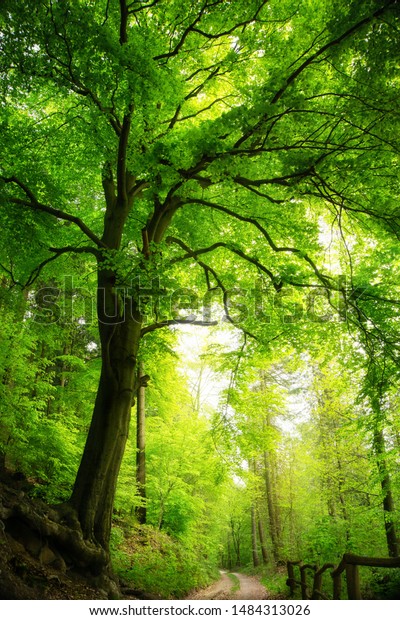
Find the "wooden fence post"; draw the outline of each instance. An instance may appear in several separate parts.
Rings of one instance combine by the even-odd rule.
[[[317,571],[314,576],[313,589],[312,596],[310,597],[314,600],[317,600],[321,598],[320,594],[322,589],[322,573],[319,571]]]
[[[341,587],[342,583],[341,578],[341,573],[338,573],[333,575],[333,600],[340,600],[341,596]]]
[[[361,592],[359,570],[358,566],[367,566],[381,568],[400,568],[400,557],[380,558],[363,556],[359,556],[351,553],[345,553],[342,558],[338,566],[332,571],[331,576],[333,580],[333,600],[340,600],[341,596],[342,582],[341,574],[346,570],[347,591],[349,600],[361,600]],[[291,590],[292,595],[296,585],[300,583],[294,579],[294,565],[299,565],[301,578],[300,582],[303,601],[308,599],[306,577],[305,571],[309,569],[314,571],[313,590],[311,596],[312,599],[327,598],[322,591],[322,574],[329,568],[334,566],[331,564],[325,564],[320,570],[315,566],[310,564],[302,565],[300,561],[292,562],[288,561],[287,564],[289,577],[287,583]]]
[[[326,563],[319,569],[317,569],[314,575],[313,589],[311,599],[316,600],[327,598],[322,592],[322,584],[323,574],[330,568],[334,568],[334,565],[330,563]]]
[[[306,600],[308,599],[307,594],[306,571],[305,573],[306,569],[305,567],[300,567],[301,583],[301,588],[302,600]]]
[[[287,568],[288,576],[287,585],[288,585],[290,589],[290,593],[291,597],[294,593],[295,585],[294,571],[294,567],[293,564],[289,561],[287,561]]]
[[[359,574],[358,565],[354,564],[347,564],[346,569],[347,591],[349,600],[361,600],[361,595]]]
[[[301,581],[301,585],[302,599],[305,600],[309,600],[307,593],[306,571],[308,569],[315,571],[318,569],[315,565],[306,564],[301,566],[300,567]]]

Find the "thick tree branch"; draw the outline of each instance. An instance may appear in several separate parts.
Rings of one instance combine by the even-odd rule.
[[[224,36],[228,36],[233,34],[237,29],[242,28],[242,33],[249,24],[253,23],[257,20],[258,16],[262,9],[270,0],[263,0],[253,16],[246,20],[239,22],[229,29],[218,33],[213,34],[205,32],[197,28],[192,28],[192,31],[195,32],[208,39],[218,39]]]
[[[182,240],[173,237],[169,237],[170,242],[178,245],[186,251],[187,255],[192,257],[205,272],[208,290],[212,290],[209,279],[208,274],[211,273],[217,284],[217,288],[220,288],[223,294],[223,303],[226,320],[230,322],[234,326],[242,331],[246,335],[256,340],[258,340],[256,336],[238,324],[231,316],[229,310],[229,292],[224,285],[221,279],[213,268],[198,259],[195,251],[191,250]]]
[[[277,103],[289,87],[303,71],[313,63],[320,60],[324,53],[329,51],[332,48],[338,45],[364,26],[383,14],[388,9],[397,4],[399,0],[389,0],[385,6],[377,10],[371,15],[358,22],[335,39],[329,42],[321,47],[304,61],[297,69],[290,74],[283,85],[275,94],[270,101],[271,105]],[[269,117],[269,111],[259,117],[258,121],[244,133],[238,140],[234,146],[237,148],[258,131],[264,127],[273,117]],[[292,110],[288,110],[284,110],[281,114],[277,115],[277,120]],[[300,60],[304,55],[304,53],[297,59]]]
[[[145,327],[141,331],[141,337],[156,330],[162,328],[179,324],[191,325],[202,326],[214,326],[218,324],[218,321],[201,321],[197,320],[177,319],[168,319],[155,323]]]
[[[105,107],[94,92],[84,84],[82,83],[81,79],[77,76],[73,67],[73,56],[70,44],[65,33],[60,31],[54,17],[51,2],[50,4],[50,14],[55,37],[63,41],[68,61],[68,62],[63,61],[60,57],[54,54],[50,46],[50,41],[45,41],[45,47],[48,57],[53,61],[52,68],[70,87],[74,92],[85,97],[89,97],[97,108],[108,117],[110,123],[117,136],[120,134],[121,126],[119,119],[113,109],[109,107]]]
[[[11,269],[7,268],[3,263],[0,263],[0,269],[1,269],[9,276],[10,280],[11,278],[12,286],[9,287],[12,288],[15,286],[19,286],[22,289],[24,289],[26,285],[25,285],[17,280],[16,281],[11,265]]]
[[[390,227],[398,239],[400,235],[400,211],[398,208],[390,212],[380,213],[376,210],[360,205],[353,199],[343,193],[336,190],[319,174],[315,173],[311,181],[316,190],[315,192],[309,191],[304,191],[303,195],[314,195],[325,200],[332,205],[339,216],[342,210],[347,212],[370,217],[380,220]]]
[[[341,43],[363,27],[368,24],[381,15],[388,9],[399,2],[397,0],[390,0],[386,5],[377,10],[369,16],[361,20],[352,26],[341,35],[321,47],[306,60],[293,72],[289,75],[284,84],[275,94],[271,100],[271,104],[275,104],[280,99],[287,89],[303,71],[327,51]]]
[[[193,29],[197,23],[199,23],[207,7],[208,3],[206,2],[201,9],[198,15],[193,21],[184,31],[179,41],[175,47],[172,51],[155,56],[152,60],[159,60],[168,59],[172,57],[177,55],[184,44],[187,37]]]
[[[275,199],[267,194],[259,192],[254,188],[266,185],[277,185],[289,187],[305,178],[314,174],[315,167],[328,157],[339,151],[343,150],[344,145],[330,145],[324,142],[310,145],[299,144],[270,147],[260,146],[251,147],[248,149],[240,149],[239,146],[251,135],[251,131],[242,139],[237,141],[231,150],[223,152],[218,152],[212,155],[204,154],[192,168],[188,169],[179,169],[178,172],[186,179],[195,179],[199,173],[207,169],[210,164],[217,160],[236,156],[240,157],[244,155],[250,156],[258,156],[263,153],[286,151],[297,149],[306,148],[322,152],[311,165],[304,169],[284,176],[261,179],[249,179],[240,175],[232,177],[233,181],[241,185],[250,191],[268,199],[270,201],[279,204],[283,201]],[[210,185],[213,183],[208,179],[202,177],[202,181]],[[224,140],[229,134],[219,137]],[[165,161],[165,165],[171,165],[169,161]],[[348,141],[355,139],[353,135]]]
[[[271,271],[254,258],[249,256],[239,248],[230,245],[224,242],[218,242],[208,247],[192,251],[191,251],[184,255],[171,260],[171,264],[183,261],[189,258],[196,258],[202,254],[212,252],[219,248],[224,248],[235,254],[256,267],[260,271],[268,276],[277,292],[281,290],[282,286],[282,282],[277,282],[277,279]],[[170,236],[166,240],[167,243],[175,243],[180,245],[180,240]]]
[[[288,246],[277,246],[265,228],[254,218],[247,217],[239,214],[224,206],[205,200],[192,198],[185,201],[184,204],[198,204],[221,211],[234,218],[251,224],[259,230],[266,240],[268,244],[274,252],[285,252],[294,254],[308,263],[311,267],[314,273],[326,288],[332,288],[332,277],[322,274],[312,259],[304,252],[296,248]]]
[[[96,248],[89,246],[67,246],[60,248],[52,247],[48,247],[49,251],[54,253],[58,256],[68,253],[85,254],[91,254],[98,259],[102,258],[101,257],[101,251]]]
[[[117,170],[117,190],[118,200],[120,205],[127,205],[129,189],[127,187],[127,170],[126,166],[128,143],[131,126],[131,119],[132,109],[124,117],[119,140]]]
[[[102,174],[102,182],[106,203],[107,209],[111,209],[114,207],[116,199],[116,190],[113,175],[112,167],[110,162],[106,162],[103,167]]]
[[[100,253],[96,248],[90,247],[75,247],[70,246],[62,248],[47,248],[52,252],[56,254],[44,260],[32,270],[26,282],[23,283],[15,279],[14,275],[11,269],[6,268],[3,264],[0,264],[0,268],[9,275],[14,285],[19,286],[22,290],[25,289],[30,288],[37,279],[45,266],[55,260],[61,255],[67,253],[89,253],[94,255],[99,259]]]
[[[46,259],[39,264],[31,273],[28,279],[23,288],[29,288],[36,281],[44,267],[58,258],[63,254],[68,253],[89,253],[94,255],[98,259],[100,256],[100,252],[94,248],[90,247],[76,247],[68,246],[70,247],[58,248],[49,248],[49,251],[53,252],[55,255]]]
[[[59,219],[71,222],[78,226],[85,235],[99,247],[106,247],[99,237],[79,218],[63,211],[44,204],[39,202],[31,190],[22,182],[14,176],[8,177],[0,176],[0,180],[8,184],[8,183],[17,185],[26,195],[29,200],[14,198],[9,199],[13,204],[17,204],[28,207],[36,211],[39,211],[47,213]]]
[[[167,59],[177,55],[181,49],[190,33],[195,33],[209,40],[217,40],[223,37],[231,35],[240,28],[244,31],[247,26],[257,20],[258,16],[262,9],[268,2],[270,0],[263,0],[253,15],[249,19],[236,23],[232,27],[217,33],[209,33],[195,27],[201,20],[207,8],[221,3],[221,0],[218,0],[212,3],[206,2],[199,12],[197,16],[187,28],[183,32],[179,41],[172,51],[154,57],[155,60]]]
[[[153,0],[150,4],[138,6],[139,7],[135,7],[135,5],[140,4],[136,1],[134,1],[129,4],[128,3],[127,9],[128,7],[129,14],[134,14],[149,8],[151,8],[160,2],[162,0]]]
[[[210,110],[213,106],[219,103],[224,103],[226,99],[231,97],[234,95],[228,95],[224,97],[216,98],[214,101],[204,108],[201,109],[194,113],[185,116],[179,117],[179,113],[181,109],[181,106],[178,106],[173,118],[169,120],[162,122],[164,124],[168,123],[168,129],[172,129],[177,122],[185,121],[198,116],[206,111]]]
[[[120,45],[127,43],[127,27],[129,12],[127,4],[125,0],[119,0],[120,8],[120,34],[119,39]]]
[[[287,187],[290,187],[305,178],[316,174],[315,167],[330,155],[333,153],[330,151],[321,154],[311,165],[304,169],[290,174],[279,177],[272,177],[268,179],[249,179],[238,175],[232,178],[235,182],[247,188],[258,187],[269,184],[275,184]]]
[[[181,206],[182,202],[179,197],[175,196],[175,192],[183,185],[183,181],[180,181],[171,187],[163,203],[161,203],[158,197],[156,198],[154,212],[147,225],[146,230],[149,242],[159,243],[162,239],[176,212]]]

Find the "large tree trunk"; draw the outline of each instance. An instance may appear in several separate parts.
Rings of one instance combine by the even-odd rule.
[[[101,345],[102,365],[97,395],[90,427],[83,455],[75,482],[70,502],[75,509],[85,538],[98,544],[108,552],[113,504],[118,475],[128,436],[132,403],[135,394],[136,374],[136,359],[141,333],[141,316],[133,299],[116,289],[116,274],[110,267],[104,268],[103,257],[99,259],[97,305],[98,322]],[[124,223],[129,209],[117,210],[115,203],[109,201],[105,218],[105,226],[103,240],[108,247],[118,249],[121,241]]]
[[[138,307],[139,290],[132,296],[118,290],[117,252],[120,248],[125,225],[135,197],[145,184],[136,180],[128,171],[126,165],[132,107],[124,117],[119,134],[118,157],[115,183],[111,165],[104,165],[102,178],[106,207],[101,245],[97,255],[98,261],[97,309],[101,347],[102,363],[99,385],[89,432],[71,497],[65,508],[68,513],[72,507],[71,519],[77,517],[86,547],[95,547],[103,565],[97,567],[100,572],[109,561],[109,545],[115,489],[129,431],[132,404],[137,388],[137,359],[143,318]],[[150,242],[159,243],[180,203],[172,204],[172,199],[162,204],[156,201],[154,213],[142,231],[143,243],[141,258],[143,268],[151,257]]]
[[[130,115],[126,115],[123,122],[119,144],[117,174],[117,189],[114,183],[111,167],[105,166],[102,179],[106,204],[102,242],[107,251],[98,253],[98,264],[97,314],[101,347],[102,364],[98,390],[89,432],[70,501],[77,514],[84,538],[100,546],[108,556],[113,504],[118,475],[129,431],[132,404],[136,389],[136,359],[140,341],[142,317],[133,298],[117,288],[117,266],[113,264],[113,251],[119,250],[126,221],[133,203],[133,195],[128,191],[134,186],[134,179],[126,170],[126,151],[130,128]]]
[[[100,544],[104,549],[108,549],[113,503],[117,480],[129,430],[132,401],[135,390],[135,378],[136,356],[140,339],[140,322],[127,315],[124,322],[113,326],[100,326],[100,331],[109,333],[106,349],[103,353],[103,362],[94,411],[85,448],[74,486],[71,502],[75,508],[85,537]]]

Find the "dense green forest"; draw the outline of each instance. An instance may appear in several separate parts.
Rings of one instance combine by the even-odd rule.
[[[398,0],[143,0],[2,0],[0,7],[0,314],[0,593],[3,598],[68,598],[67,579],[79,575],[75,598],[85,597],[82,578],[89,588],[86,598],[129,596],[182,598],[218,579],[218,569],[258,574],[271,597],[288,595],[283,565],[288,560],[337,565],[345,553],[394,559],[399,556],[400,507],[399,284],[400,17]],[[363,597],[399,597],[398,569],[363,569]]]

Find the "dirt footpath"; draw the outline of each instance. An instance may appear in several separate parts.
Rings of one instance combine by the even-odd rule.
[[[208,587],[196,593],[190,597],[190,600],[263,600],[267,599],[267,592],[256,577],[247,576],[238,573],[234,573],[240,583],[240,589],[237,589],[233,582],[224,571],[221,571],[221,579]]]

